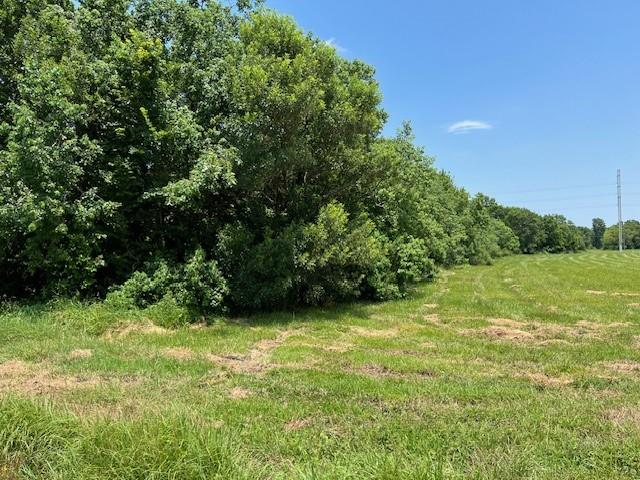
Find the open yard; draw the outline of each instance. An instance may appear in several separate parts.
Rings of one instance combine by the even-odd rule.
[[[464,267],[442,272],[437,282],[423,285],[405,301],[374,304],[360,304],[212,321],[208,324],[166,328],[167,312],[117,311],[102,304],[88,305],[66,303],[6,308],[0,316],[0,478],[144,478],[351,479],[383,478],[608,479],[640,477],[640,251],[507,257],[488,267]]]

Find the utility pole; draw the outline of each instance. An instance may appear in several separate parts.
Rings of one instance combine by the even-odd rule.
[[[618,208],[618,222],[619,244],[619,251],[622,252],[623,250],[623,230],[622,211],[622,207],[621,184],[621,172],[619,168],[617,171],[617,186]]]

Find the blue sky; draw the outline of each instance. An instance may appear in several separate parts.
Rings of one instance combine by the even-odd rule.
[[[392,135],[403,120],[411,120],[419,143],[436,159],[436,165],[452,174],[457,183],[473,193],[481,191],[506,204],[524,206],[542,213],[561,213],[580,225],[590,225],[592,216],[602,216],[608,224],[617,221],[615,185],[616,168],[622,169],[624,218],[640,218],[640,0],[483,0],[409,0],[397,3],[379,0],[267,0],[268,7],[293,16],[304,29],[334,44],[345,57],[361,59],[375,66],[384,97],[383,106],[390,116],[386,132]]]

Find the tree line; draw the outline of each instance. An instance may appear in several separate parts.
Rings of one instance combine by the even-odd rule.
[[[341,58],[333,47],[300,29],[293,20],[245,0],[230,7],[226,2],[163,0],[0,0],[0,294],[6,298],[49,298],[57,296],[106,296],[111,301],[144,307],[166,301],[199,312],[268,309],[366,298],[385,299],[401,297],[417,282],[433,278],[440,266],[490,263],[495,257],[515,253],[576,251],[593,245],[593,229],[577,227],[560,215],[539,215],[527,209],[502,206],[485,195],[472,196],[455,184],[415,142],[408,123],[393,138],[381,135],[386,117],[372,66]]]
[[[594,219],[594,238],[595,240],[596,222],[598,226],[598,239],[593,243],[594,248],[619,249],[619,227],[617,224],[607,227],[602,219]],[[640,248],[640,222],[636,220],[623,221],[622,236],[622,245],[624,249],[636,249]]]

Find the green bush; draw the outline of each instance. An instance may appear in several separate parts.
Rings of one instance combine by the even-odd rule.
[[[295,261],[297,285],[300,299],[307,304],[317,304],[325,302],[355,299],[363,296],[366,292],[375,297],[382,297],[382,289],[387,288],[376,275],[381,270],[388,267],[388,241],[376,229],[374,224],[364,214],[351,222],[343,205],[337,203],[331,203],[320,210],[316,222],[306,225],[302,230],[297,248]]]
[[[228,292],[226,282],[219,270],[215,260],[206,261],[203,249],[197,249],[194,253],[185,263],[172,266],[162,260],[151,267],[154,273],[136,272],[123,285],[108,296],[108,301],[118,304],[130,305],[141,308],[148,307],[164,300],[168,305],[172,303],[185,307],[194,312],[218,312],[223,310],[225,297]]]

